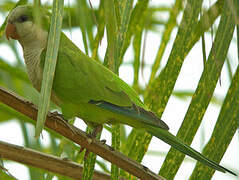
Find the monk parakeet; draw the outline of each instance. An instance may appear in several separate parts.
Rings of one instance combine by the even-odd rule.
[[[185,144],[179,139],[170,133],[168,126],[144,105],[135,91],[115,74],[98,62],[85,55],[62,31],[61,35],[57,62],[52,90],[52,101],[62,109],[63,116],[67,118],[74,117],[78,117],[82,119],[86,122],[90,122],[96,124],[111,123],[119,123],[126,124],[135,128],[142,129],[165,142],[185,154],[216,170],[223,172],[229,172],[235,175],[234,173],[227,169],[208,159],[198,152]],[[16,7],[8,16],[8,23],[6,29],[6,37],[18,40],[22,47],[26,66],[29,77],[34,87],[39,91],[41,86],[42,76],[44,65],[49,25],[50,27],[50,19],[45,10],[41,9],[43,26],[38,26],[33,17],[33,7],[28,5]]]

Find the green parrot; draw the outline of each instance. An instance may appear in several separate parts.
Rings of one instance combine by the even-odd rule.
[[[62,32],[61,34],[57,63],[53,83],[51,100],[61,108],[64,117],[68,118],[73,117],[78,117],[87,122],[95,124],[102,124],[106,123],[110,124],[119,123],[126,124],[138,129],[142,129],[165,142],[185,154],[216,170],[223,172],[228,172],[234,175],[237,175],[229,170],[219,165],[185,144],[179,139],[170,133],[168,126],[153,113],[146,106],[140,99],[135,91],[115,74],[98,62],[88,57]],[[33,13],[33,7],[28,5],[24,5],[17,7],[11,11],[8,17],[6,29],[6,37],[18,40],[22,47],[26,66],[29,77],[34,87],[40,92],[45,58],[49,26],[50,26],[50,19],[46,10],[41,9],[43,26],[41,27],[34,22]]]

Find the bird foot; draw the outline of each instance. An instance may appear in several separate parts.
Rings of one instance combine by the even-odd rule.
[[[68,122],[68,120],[64,118],[63,114],[61,114],[57,111],[53,111],[55,112],[51,112],[51,115],[57,117],[58,117],[67,122]]]
[[[103,126],[102,125],[98,125],[94,127],[92,132],[89,133],[89,136],[92,138],[96,138],[99,133],[101,133],[101,132],[103,128]]]
[[[64,116],[56,111],[52,112],[51,115],[52,117],[56,117],[61,120],[62,123],[70,129],[73,135],[76,135],[78,133],[72,128],[71,124],[69,124],[67,119],[64,118]]]
[[[94,127],[92,133],[91,131],[88,135],[89,139],[95,139],[100,132],[102,131],[103,127],[102,125],[98,125]],[[86,160],[90,152],[89,150],[84,147],[81,147],[79,151],[79,153],[83,152],[85,148],[86,150],[84,157],[84,160]],[[106,140],[104,139],[99,141],[103,144],[107,143],[106,142]]]

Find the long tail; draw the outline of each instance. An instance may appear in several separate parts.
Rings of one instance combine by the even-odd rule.
[[[213,161],[207,158],[195,150],[185,144],[175,136],[173,135],[168,131],[158,128],[153,127],[151,126],[147,126],[147,131],[154,136],[162,140],[176,149],[184,154],[186,154],[191,157],[208,166],[214,169],[226,173],[224,172],[228,172],[236,176],[237,176],[235,173],[219,165]]]
[[[130,117],[144,124],[144,129],[151,134],[156,137],[162,140],[184,154],[188,155],[193,158],[206,165],[216,170],[223,172],[228,172],[236,176],[238,176],[236,174],[229,170],[221,166],[214,162],[215,161],[210,160],[195,150],[185,144],[179,139],[175,136],[171,134],[168,130],[169,129],[167,125],[151,112],[144,110],[144,109],[137,106],[129,107],[123,107],[117,106],[107,102],[101,101],[90,101],[90,103],[94,104],[104,109],[106,109],[117,114],[119,114],[123,115],[127,117]]]

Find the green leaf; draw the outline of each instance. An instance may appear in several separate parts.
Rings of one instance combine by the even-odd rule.
[[[239,91],[239,65],[234,76],[226,97],[223,104],[217,121],[210,139],[209,141],[203,150],[203,154],[207,157],[219,163],[227,149],[229,145],[239,126],[239,120],[238,122],[239,112],[239,101],[238,97]],[[215,171],[212,169],[202,165],[203,164],[197,163],[195,168],[192,174],[191,175],[190,179],[198,179],[200,173],[200,178],[203,179],[211,179]]]
[[[125,40],[124,45],[122,51],[123,55],[129,46],[131,41],[131,39],[134,35],[139,33],[143,27],[144,30],[148,25],[149,17],[149,12],[151,12],[151,11],[147,9],[149,8],[148,6],[149,0],[140,0],[142,1],[137,1],[137,2],[133,10],[132,11],[129,24],[128,30],[124,42]]]
[[[77,0],[77,6],[75,10],[77,11],[77,18],[79,25],[81,29],[81,32],[83,40],[84,47],[86,55],[87,55],[89,54],[88,50],[87,35],[90,35],[89,29],[92,29],[87,27],[89,27],[89,25],[92,25],[92,21],[91,16],[93,14],[91,14],[88,6],[85,0]]]
[[[115,9],[113,1],[104,1],[104,9],[105,21],[107,37],[107,49],[106,54],[104,60],[104,65],[114,72],[117,72],[116,63],[115,64],[116,59],[114,59],[115,49],[115,44],[117,28],[116,17],[114,9]]]
[[[237,97],[238,97],[239,89],[239,66],[237,66],[237,70],[233,78],[225,99],[221,108],[221,110],[217,121],[210,139],[209,141],[203,150],[202,154],[219,163],[227,149],[233,137],[238,129],[239,125],[238,116],[239,118],[239,101]],[[197,163],[192,174],[191,175],[190,179],[198,179],[199,173],[201,179],[211,179],[215,171],[202,165],[202,164]],[[235,6],[233,7],[238,7],[239,3],[239,1],[238,0],[234,0],[234,2],[230,1],[227,2],[234,4]],[[229,10],[232,14],[231,19],[234,13],[232,8],[230,8],[231,6],[227,4]],[[237,13],[238,15],[238,10],[239,8],[237,8]],[[204,172],[203,174],[200,172]],[[228,63],[228,58],[227,61]]]
[[[147,87],[145,95],[145,102],[151,106],[152,106],[154,111],[161,115],[164,109],[172,91],[182,64],[182,62],[196,42],[198,41],[202,33],[209,29],[210,27],[221,12],[223,5],[224,1],[217,1],[214,5],[210,7],[210,9],[204,13],[200,20],[197,24],[194,24],[194,29],[192,24],[188,24],[186,28],[185,26],[186,22],[183,21],[190,21],[188,20],[183,20],[188,18],[186,15],[183,19],[179,28],[179,31],[175,40],[174,45],[169,57],[168,62],[166,66],[157,78]],[[146,98],[152,96],[154,93],[158,99]],[[187,11],[191,11],[191,5],[189,1],[189,3]],[[181,42],[179,41],[183,41],[187,44],[181,46]],[[196,21],[197,18],[192,16],[193,20],[190,22]],[[180,59],[177,55],[178,52],[181,57]],[[176,62],[176,56],[179,60],[179,62]],[[168,74],[171,73],[173,78],[171,80],[171,76]],[[187,30],[189,32],[184,32],[183,29]],[[168,84],[171,81],[169,90]],[[189,38],[190,40],[186,40],[183,38]],[[190,37],[186,37],[188,33]],[[165,82],[165,86],[161,83]],[[198,16],[198,12],[197,14],[194,16]],[[168,94],[165,97],[164,94]],[[199,8],[198,6],[194,8]],[[174,66],[175,62],[177,64]],[[189,13],[191,12],[186,12]]]
[[[192,39],[193,35],[194,37],[194,28],[196,27],[197,23],[198,16],[201,8],[202,2],[202,0],[198,0],[200,1],[188,1],[187,4],[186,8],[184,12],[183,18],[179,27],[179,29],[175,40],[166,66],[155,81],[155,83],[158,83],[156,88],[154,83],[150,88],[155,89],[154,91],[159,91],[157,94],[158,98],[157,103],[153,103],[151,102],[151,98],[147,98],[149,92],[150,94],[151,92],[152,91],[148,90],[146,95],[145,96],[145,103],[149,105],[152,104],[153,106],[153,110],[157,112],[160,118],[161,116],[170,96],[172,92],[183,63],[185,57],[185,53],[189,53],[189,49],[188,45]],[[160,92],[158,88],[158,84],[160,84]]]
[[[51,90],[54,76],[55,68],[57,60],[58,49],[60,40],[61,27],[62,23],[62,18],[64,2],[63,0],[54,0],[53,5],[53,13],[51,19],[50,34],[49,32],[48,40],[46,56],[43,74],[43,77],[41,91],[39,108],[38,112],[36,129],[35,133],[35,137],[39,137],[40,134],[44,126],[44,125],[50,104],[50,102]]]
[[[234,30],[235,25],[234,25],[232,16],[232,12],[227,3],[225,3],[222,15],[216,36],[205,67],[197,88],[193,96],[189,107],[186,114],[183,122],[177,134],[177,136],[187,144],[191,144],[201,122],[204,114],[212,97],[215,88],[219,78],[227,53],[232,37]],[[163,165],[160,170],[160,174],[169,179],[173,179],[183,160],[185,156],[174,149],[171,148],[165,160]]]
[[[83,170],[82,179],[90,179],[88,180],[92,179],[94,173],[94,169],[96,161],[96,154],[95,154],[91,152],[88,155],[86,160],[84,160],[84,166]],[[87,133],[90,133],[94,131],[94,129],[89,126],[87,128]],[[98,139],[100,139],[101,133],[102,132],[99,132],[96,137]]]
[[[116,125],[112,125],[112,143],[111,145],[114,149],[119,150],[120,148],[120,126],[122,125],[118,124]],[[112,164],[111,165],[111,180],[118,180],[119,178],[119,169],[116,165]]]
[[[181,99],[184,100],[192,97],[194,93],[194,91],[190,91],[184,90],[186,91],[175,91],[171,94],[174,95],[176,97]],[[222,101],[223,99],[219,97],[214,95],[213,97],[212,97],[210,102],[215,104],[216,105],[221,105],[222,103]]]
[[[94,41],[95,41],[93,45],[93,47],[92,58],[97,60],[97,55],[99,46],[104,34],[105,23],[104,16],[104,1],[100,1],[100,4],[98,12],[98,18],[97,29],[97,33]]]
[[[140,57],[142,60],[143,58],[143,57],[141,58],[141,52],[142,37],[144,28],[146,21],[147,8],[148,0],[143,0],[145,1],[139,1],[136,5],[133,12],[132,11],[132,16],[131,22],[132,20],[133,19],[136,21],[138,19],[140,20],[137,23],[135,22],[134,27],[132,27],[132,21],[131,23],[130,21],[129,29],[126,36],[126,39],[129,33],[130,35],[130,30],[131,32],[132,30],[135,35],[133,42],[134,54],[134,60],[133,64],[134,70],[134,75],[133,86],[136,91],[138,91],[139,88],[138,83],[139,76],[140,62]],[[145,50],[143,49],[142,49],[143,52]],[[126,40],[127,43],[127,39]]]
[[[155,77],[155,76],[160,65],[161,60],[165,51],[166,47],[171,36],[172,31],[177,24],[176,19],[179,13],[182,8],[182,0],[176,0],[175,3],[170,12],[169,18],[165,26],[165,29],[163,33],[162,39],[160,45],[160,46],[157,53],[156,60],[155,60],[153,65],[152,70],[150,77],[149,84],[152,82]]]
[[[182,64],[185,57],[185,53],[188,53],[189,49],[186,48],[186,43],[190,44],[190,37],[193,36],[193,29],[192,27],[197,25],[197,17],[199,13],[201,1],[192,1],[194,2],[189,2],[185,10],[183,18],[172,50],[169,59],[167,65],[164,70],[156,80],[150,85],[148,87],[145,92],[145,102],[154,112],[158,112],[159,117],[160,117],[166,105],[166,103],[171,94]],[[135,150],[141,149],[139,156],[136,159],[140,162],[143,157],[143,153],[145,153],[150,142],[152,137],[150,134],[146,133],[143,134],[139,133],[138,135],[137,131],[132,131],[130,135],[136,139],[141,139],[140,141],[145,143],[136,144],[133,148],[132,152],[137,151]],[[165,104],[163,106],[163,100]],[[178,59],[176,62],[176,58]]]

